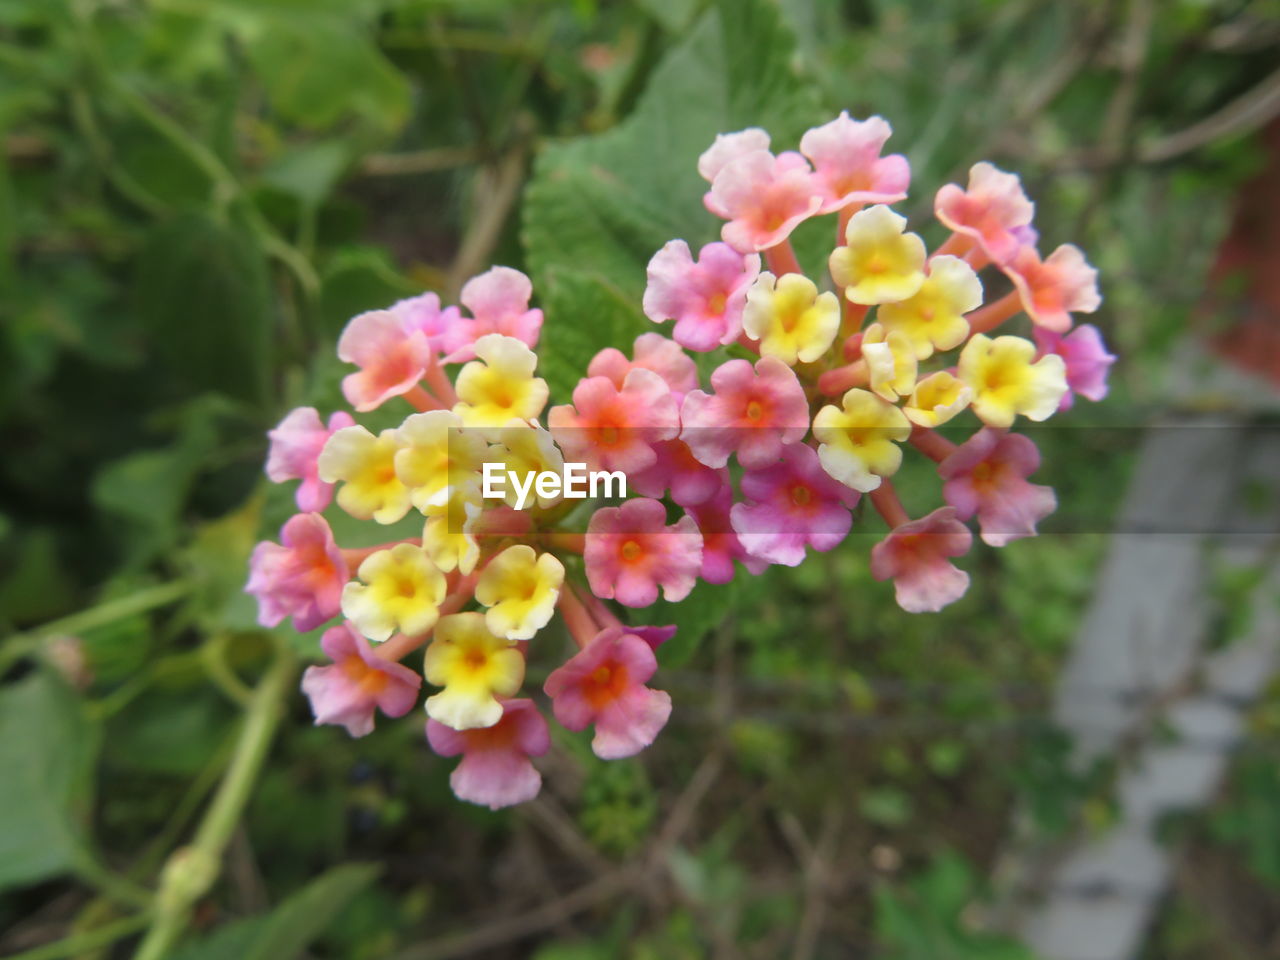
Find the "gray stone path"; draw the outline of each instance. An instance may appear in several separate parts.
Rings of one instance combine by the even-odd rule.
[[[1119,758],[1117,821],[1106,833],[1051,851],[1015,847],[996,872],[1007,897],[999,923],[1016,931],[1043,960],[1134,960],[1170,880],[1171,857],[1156,839],[1156,823],[1164,814],[1206,805],[1220,785],[1250,705],[1280,665],[1280,574],[1273,562],[1280,519],[1280,428],[1243,430],[1228,417],[1186,416],[1148,430],[1139,453],[1139,464],[1092,601],[1059,684],[1055,720],[1074,737],[1081,766],[1110,755]],[[1250,598],[1255,610],[1247,635],[1213,653],[1206,646],[1215,606],[1209,587],[1211,564],[1245,565],[1271,562],[1267,577]],[[1271,492],[1270,502],[1261,513],[1250,511],[1245,494],[1256,483]]]

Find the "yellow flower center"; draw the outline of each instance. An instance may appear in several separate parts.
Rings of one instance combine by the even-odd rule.
[[[748,403],[746,410],[746,417],[751,420],[759,420],[763,413],[763,408],[759,401],[753,400]]]
[[[625,561],[632,562],[636,560],[643,554],[643,550],[640,544],[634,540],[628,540],[623,545],[621,549],[621,556]]]
[[[801,485],[797,485],[791,489],[791,498],[793,503],[798,506],[804,506],[809,504],[812,498],[812,492],[808,487]]]

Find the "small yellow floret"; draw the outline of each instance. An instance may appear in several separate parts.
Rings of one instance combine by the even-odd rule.
[[[412,415],[399,427],[398,436],[402,445],[395,458],[395,466],[398,478],[411,489],[413,505],[422,511],[447,499],[447,488],[471,480],[479,473],[486,458],[487,446],[479,432],[463,429],[461,418],[453,411],[437,410]]]
[[[846,229],[846,246],[839,247],[830,255],[829,266],[833,280],[851,302],[866,305],[884,304],[905,300],[918,292],[924,282],[925,245],[918,235],[904,232],[907,220],[884,205],[876,205],[852,215]]]
[[[502,427],[514,418],[525,420],[538,417],[549,398],[546,380],[533,376],[537,360],[533,351],[520,340],[498,334],[489,334],[476,341],[474,349],[479,359],[466,364],[458,374],[455,388],[460,401],[453,408],[467,427],[491,428]]]
[[[826,472],[835,479],[858,491],[869,492],[879,487],[882,478],[893,475],[901,465],[902,451],[898,444],[909,436],[912,427],[900,409],[868,391],[856,388],[847,392],[842,399],[842,407],[828,405],[819,410],[813,422],[813,434],[820,444],[818,449],[819,459]]]
[[[473,521],[482,511],[484,504],[481,487],[477,477],[447,488],[444,497],[428,505],[424,511],[426,518],[422,539],[423,547],[436,565],[445,572],[456,570],[465,575],[473,571],[479,558],[479,546],[471,531]]]
[[[867,363],[872,391],[888,402],[895,402],[902,397],[909,396],[915,387],[918,370],[918,364],[915,351],[910,339],[901,331],[890,331],[886,334],[885,328],[877,323],[871,325],[865,333],[862,343],[862,353]]]
[[[760,342],[760,355],[774,357],[792,367],[798,362],[808,363],[815,361],[830,348],[838,330],[840,321],[839,302],[831,292],[819,294],[813,282],[801,274],[785,274],[779,277],[764,271],[748,291],[743,318],[743,328],[749,337]]]
[[[963,383],[947,371],[939,371],[921,380],[903,408],[903,412],[912,423],[928,428],[933,428],[949,421],[969,405],[973,392]]]
[[[426,711],[431,718],[456,730],[492,727],[502,717],[503,708],[497,697],[509,697],[517,693],[524,679],[525,661],[523,653],[504,638],[495,635],[487,629],[484,616],[476,611],[441,617],[424,658],[424,675],[429,682],[445,689],[426,700]]]
[[[370,640],[385,641],[397,630],[408,635],[419,635],[427,632],[436,624],[439,605],[446,593],[445,577],[419,546],[402,542],[391,548],[373,553],[362,562],[358,570],[359,581],[351,581],[345,586],[341,600],[342,613]]]
[[[347,512],[358,519],[372,519],[381,524],[392,524],[405,516],[411,504],[410,491],[397,476],[395,458],[400,445],[396,430],[389,428],[376,437],[361,425],[341,428],[329,438],[318,460],[318,474],[325,483],[345,481],[337,493],[337,502]]]
[[[981,334],[975,334],[961,353],[958,366],[958,376],[973,392],[972,406],[976,414],[987,424],[994,427],[1009,428],[1018,414],[1034,421],[1043,421],[1055,412],[1067,390],[1063,357],[1050,353],[1035,361],[1036,347],[1032,342],[1017,336],[1000,336],[993,339]]]
[[[492,633],[513,641],[529,639],[548,622],[553,614],[565,576],[564,567],[556,557],[544,553],[539,557],[531,546],[521,544],[509,547],[490,561],[478,579],[475,596],[480,603],[489,608],[485,615],[487,627]]]
[[[981,283],[971,266],[960,258],[943,255],[929,260],[929,274],[916,294],[901,302],[884,304],[877,313],[876,320],[891,332],[901,332],[910,339],[918,359],[927,359],[933,352],[951,350],[963,343],[969,334],[969,324],[963,315],[981,305],[983,294]]]

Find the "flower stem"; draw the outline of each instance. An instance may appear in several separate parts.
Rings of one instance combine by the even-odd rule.
[[[416,385],[403,394],[404,399],[420,412],[443,409],[444,405],[420,385]]]
[[[946,439],[932,429],[915,426],[909,439],[910,443],[931,459],[939,463],[948,458],[957,449],[957,445]]]
[[[908,522],[910,518],[897,495],[891,482],[887,479],[883,479],[879,487],[868,495],[875,508],[892,530]]]
[[[1022,305],[1019,292],[1015,289],[1001,298],[966,315],[972,333],[985,333],[992,330],[1021,311]]]
[[[824,372],[818,379],[818,386],[821,393],[828,397],[837,397],[843,395],[846,391],[855,387],[862,386],[869,382],[869,375],[866,361],[860,359],[845,366]]]
[[[783,240],[778,244],[765,250],[764,254],[769,270],[777,276],[792,273],[798,274],[803,273],[789,240]]]
[[[585,648],[599,632],[601,628],[570,584],[566,583],[561,590],[558,602],[559,609],[570,634],[579,648]]]

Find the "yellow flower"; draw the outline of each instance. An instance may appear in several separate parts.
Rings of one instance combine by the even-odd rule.
[[[512,641],[529,639],[548,622],[553,614],[565,576],[564,568],[560,561],[550,554],[537,555],[532,547],[522,544],[509,547],[490,561],[478,579],[475,592],[476,599],[489,609],[485,615],[486,625],[491,632]]]
[[[484,614],[469,612],[442,617],[424,657],[424,675],[429,682],[445,689],[426,700],[426,711],[431,718],[456,730],[491,727],[503,716],[503,706],[496,697],[509,697],[517,693],[524,679],[525,659],[521,651],[503,638],[496,636],[486,628]]]
[[[513,418],[525,420],[537,417],[548,400],[548,388],[545,380],[533,376],[537,361],[534,352],[520,340],[498,334],[488,334],[477,340],[474,349],[478,359],[464,365],[456,380],[456,391],[460,401],[453,408],[467,427],[491,428],[504,426]]]
[[[427,632],[436,624],[439,605],[447,592],[445,577],[419,546],[404,543],[373,553],[362,562],[357,573],[359,580],[346,583],[341,600],[342,613],[370,640],[385,641],[397,630],[408,635],[419,635]]]
[[[862,353],[867,363],[872,391],[886,401],[895,402],[900,398],[910,395],[915,386],[918,368],[915,350],[909,338],[901,331],[890,331],[886,334],[885,328],[876,322],[867,329],[862,342]]]
[[[506,471],[516,476],[515,483],[508,477],[502,486],[505,503],[513,508],[518,500],[517,487],[527,490],[530,503],[536,497],[538,505],[545,509],[562,499],[559,493],[549,498],[538,494],[534,481],[540,473],[563,474],[564,460],[550,433],[535,421],[513,420],[500,429],[491,433],[497,444],[491,448],[491,458],[503,463]]]
[[[340,429],[329,438],[318,459],[318,472],[320,479],[327,483],[346,482],[337,492],[337,502],[348,513],[360,519],[372,519],[381,524],[391,524],[405,516],[411,504],[411,493],[396,475],[395,459],[399,444],[396,430],[389,428],[376,437],[365,428],[357,425]]]
[[[479,546],[472,532],[472,523],[484,508],[480,485],[476,477],[446,488],[445,495],[436,502],[428,504],[424,512],[426,519],[422,541],[423,547],[436,565],[444,572],[456,570],[465,575],[473,571],[479,558]]]
[[[971,389],[947,371],[939,371],[921,380],[902,409],[911,422],[922,427],[932,428],[947,422],[968,406],[972,397]]]
[[[877,313],[876,320],[891,332],[900,331],[911,340],[918,359],[927,359],[935,350],[946,351],[959,346],[969,336],[969,324],[963,315],[981,305],[983,294],[981,283],[971,266],[960,258],[942,254],[929,261],[929,273],[917,293],[902,302],[884,304]]]
[[[877,205],[853,214],[846,228],[846,246],[837,247],[829,257],[829,267],[834,281],[851,302],[866,305],[884,304],[905,300],[916,294],[924,283],[925,244],[917,234],[904,232],[907,220],[884,205]]]
[[[813,282],[803,275],[791,273],[778,277],[764,271],[748,291],[743,317],[743,327],[749,338],[760,341],[760,355],[774,357],[792,367],[798,362],[810,363],[819,358],[831,345],[839,328],[840,318],[839,303],[834,294],[827,292],[819,295]]]
[[[897,444],[909,437],[911,425],[901,410],[870,392],[855,388],[845,393],[840,409],[831,404],[820,409],[813,422],[813,434],[820,444],[818,451],[820,463],[830,476],[854,489],[866,493],[878,488],[882,477],[888,477],[897,471],[901,463],[902,451]]]
[[[976,414],[989,426],[1005,428],[1011,426],[1018,413],[1034,421],[1043,421],[1055,412],[1067,390],[1063,357],[1050,353],[1035,361],[1036,347],[1032,342],[1020,337],[1006,335],[993,338],[978,334],[973,336],[959,356],[958,376],[973,392],[972,406]]]
[[[398,439],[402,445],[395,457],[396,472],[401,481],[410,488],[414,506],[422,511],[447,499],[447,488],[474,478],[478,473],[486,457],[487,447],[479,432],[463,429],[461,417],[451,411],[437,410],[412,415],[405,420],[398,431]]]

